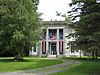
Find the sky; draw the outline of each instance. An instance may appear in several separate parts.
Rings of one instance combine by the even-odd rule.
[[[72,1],[70,0],[40,0],[40,2],[38,8],[38,12],[42,13],[44,14],[40,17],[45,21],[55,20],[60,21],[65,19],[61,17],[60,16],[56,16],[56,11],[63,13],[61,14],[66,14],[70,9],[69,5],[68,4]]]

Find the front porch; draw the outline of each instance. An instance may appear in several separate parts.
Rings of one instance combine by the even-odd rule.
[[[64,45],[62,40],[56,41],[52,40],[50,41],[42,41],[42,50],[41,55],[43,56],[45,56],[50,57],[48,56],[52,57],[50,56],[56,57],[64,55],[64,49],[63,45]]]

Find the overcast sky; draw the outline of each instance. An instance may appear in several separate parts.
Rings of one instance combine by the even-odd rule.
[[[57,19],[58,20],[64,20],[64,18],[56,16],[56,11],[63,13],[61,14],[66,14],[68,10],[69,12],[70,8],[68,5],[71,1],[72,0],[40,0],[40,3],[38,7],[38,12],[43,13],[43,15],[41,16],[43,19],[44,20],[52,20],[50,19],[55,20]]]

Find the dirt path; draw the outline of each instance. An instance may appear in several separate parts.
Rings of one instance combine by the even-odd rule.
[[[63,59],[59,59],[59,60],[63,60],[64,62],[60,64],[49,66],[44,67],[31,70],[27,70],[14,72],[4,72],[0,73],[0,75],[45,75],[58,72],[65,70],[70,68],[70,65],[75,64],[80,64],[80,62],[76,61]]]

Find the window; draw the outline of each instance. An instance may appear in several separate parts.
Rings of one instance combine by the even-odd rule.
[[[74,47],[73,43],[70,43],[71,53],[75,52],[74,51]]]
[[[60,29],[59,32],[59,39],[63,39],[63,29]]]
[[[36,52],[36,47],[35,45],[33,51]]]
[[[32,51],[30,52],[34,51],[32,52],[36,52],[36,47],[35,44],[33,48],[32,46]]]
[[[71,53],[74,53],[74,50],[71,49]]]
[[[74,47],[73,43],[72,45],[71,43],[71,53],[74,53],[75,52]]]
[[[50,29],[52,30],[49,30],[49,39],[55,40],[56,38],[56,34],[57,36],[56,32],[57,33],[55,29],[54,30]]]

